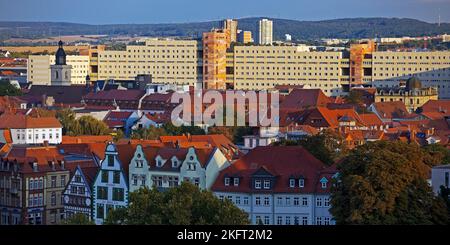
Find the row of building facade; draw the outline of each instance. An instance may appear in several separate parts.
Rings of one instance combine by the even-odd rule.
[[[371,41],[364,43],[351,45],[350,50],[338,51],[311,51],[304,46],[286,45],[245,45],[232,41],[237,38],[229,31],[236,29],[231,21],[224,29],[216,29],[203,34],[202,40],[162,39],[149,39],[134,45],[127,45],[125,50],[106,50],[104,46],[94,46],[87,50],[82,50],[78,56],[67,56],[67,64],[72,65],[71,84],[86,84],[86,75],[90,75],[91,81],[112,79],[119,80],[130,80],[141,74],[150,74],[154,83],[161,83],[196,86],[211,89],[261,90],[273,88],[280,85],[305,85],[323,90],[327,95],[336,96],[344,94],[352,87],[365,86],[383,87],[383,88],[396,86],[413,75],[421,80],[425,87],[434,87],[438,89],[440,98],[450,98],[450,51],[419,51],[415,52],[377,51],[376,44]],[[30,55],[28,65],[28,80],[34,84],[51,84],[50,65],[54,63],[52,56],[42,56]]]

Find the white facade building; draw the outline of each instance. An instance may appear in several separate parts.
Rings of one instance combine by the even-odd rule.
[[[164,146],[159,148],[154,146],[144,147],[137,145],[136,150],[130,164],[129,169],[130,191],[134,191],[145,186],[149,188],[155,187],[161,189],[178,186],[183,181],[188,181],[198,186],[202,189],[210,189],[221,170],[229,166],[228,160],[218,148],[195,149],[194,147],[182,148]]]
[[[11,139],[13,144],[41,144],[47,142],[50,144],[60,144],[62,141],[62,126],[59,121],[55,118],[51,117],[47,117],[35,118],[27,116],[21,115],[4,115],[0,117],[0,129],[9,130],[11,135]]]
[[[329,211],[330,207],[330,193],[331,181],[337,171],[331,167],[327,167],[303,148],[295,146],[270,146],[266,147],[257,147],[235,162],[228,168],[222,171],[211,189],[219,199],[228,199],[248,214],[251,224],[280,225],[334,225],[335,221]]]
[[[259,38],[258,40],[260,45],[271,45],[273,42],[273,23],[271,20],[265,19],[261,19],[259,22]]]
[[[441,186],[445,187],[446,188],[450,188],[450,165],[442,165],[440,166],[436,166],[432,168],[432,172],[431,183],[433,190],[436,194],[440,193]]]

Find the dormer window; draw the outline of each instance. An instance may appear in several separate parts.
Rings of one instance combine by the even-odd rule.
[[[299,187],[302,188],[304,187],[305,182],[303,178],[300,178],[299,181]]]
[[[235,177],[233,180],[233,182],[234,186],[238,186],[239,184],[239,178]]]
[[[292,188],[296,187],[295,186],[295,179],[291,178],[289,182],[289,186]]]
[[[179,164],[179,163],[177,159],[173,159],[172,162],[172,168],[177,168]]]
[[[113,167],[114,165],[114,156],[110,155],[108,155],[108,167]]]
[[[228,177],[226,177],[224,182],[225,184],[225,186],[229,186],[230,184],[230,178]]]
[[[327,187],[327,182],[328,182],[327,178],[324,177],[320,180],[322,189],[326,189]]]
[[[156,162],[156,166],[158,167],[162,167],[162,162],[159,158]]]
[[[270,180],[264,180],[264,189],[270,189]]]
[[[261,180],[255,180],[255,189],[261,189]]]

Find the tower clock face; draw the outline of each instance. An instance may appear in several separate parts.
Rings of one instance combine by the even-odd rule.
[[[69,203],[69,196],[66,195],[64,198],[65,203]]]
[[[86,201],[85,201],[87,206],[88,206],[92,203],[91,202],[90,198],[87,198]]]

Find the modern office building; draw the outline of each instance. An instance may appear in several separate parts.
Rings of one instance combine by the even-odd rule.
[[[251,43],[253,42],[252,33],[251,31],[241,31],[238,35],[238,42],[245,44]]]
[[[261,45],[271,45],[273,42],[273,21],[266,19],[261,19],[259,22],[259,36],[258,43]]]

